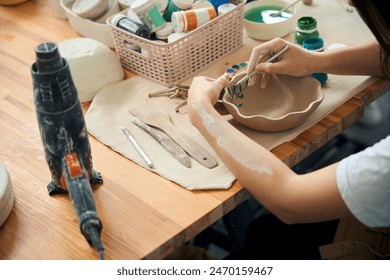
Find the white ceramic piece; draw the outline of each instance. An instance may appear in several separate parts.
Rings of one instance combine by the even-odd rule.
[[[225,106],[234,119],[241,124],[258,131],[280,131],[290,129],[301,124],[313,113],[323,100],[324,94],[320,84],[316,79],[309,77],[302,77],[302,78],[283,75],[273,75],[268,83],[266,88],[260,89],[260,78],[253,86],[245,88],[241,93],[234,90],[234,84],[245,75],[245,71],[233,77],[226,87],[222,100]]]
[[[104,44],[96,40],[88,38],[75,38],[58,43],[58,46],[61,56],[68,60],[72,78],[75,84],[81,102],[86,102],[91,101],[97,92],[104,87],[113,83],[123,80],[124,76],[122,65],[114,52]]]
[[[106,20],[110,17],[120,12],[121,10],[118,0],[108,0],[108,9],[104,15],[94,21],[95,23],[99,23],[106,24]]]
[[[120,8],[122,9],[120,10],[124,10],[130,8],[131,4],[136,0],[118,0]]]
[[[250,37],[257,40],[270,40],[277,37],[283,37],[287,35],[292,31],[293,31],[296,24],[297,16],[295,5],[287,11],[282,13],[282,17],[271,18],[270,16],[267,16],[267,12],[263,12],[264,16],[264,21],[268,23],[261,23],[248,20],[244,17],[244,27],[247,34]],[[246,4],[245,3],[244,14],[250,10],[262,7],[273,6],[282,8],[290,3],[284,0],[262,0],[260,1],[253,1]],[[287,12],[292,16],[287,17]],[[268,13],[277,12],[278,11],[272,11]]]
[[[72,7],[72,11],[77,15],[83,18],[87,18],[93,20],[100,17],[107,11],[108,7],[108,0],[76,0],[73,5]]]
[[[9,174],[4,165],[0,162],[0,227],[3,225],[11,212],[14,202],[14,194],[12,189],[12,185]]]
[[[81,35],[85,37],[94,39],[99,41],[111,48],[115,48],[114,42],[112,38],[111,27],[104,20],[110,16],[108,15],[114,14],[120,12],[118,0],[109,0],[109,9],[105,15],[95,21],[94,21],[77,16],[72,10],[72,7],[75,1],[76,0],[61,0],[61,5],[65,12],[69,21],[70,25]]]

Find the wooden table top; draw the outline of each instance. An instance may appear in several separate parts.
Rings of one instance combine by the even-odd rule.
[[[35,60],[34,48],[44,41],[60,41],[81,36],[69,26],[68,21],[55,18],[50,10],[49,1],[43,0],[34,0],[15,6],[0,6],[0,160],[9,171],[15,196],[15,201],[11,214],[0,230],[0,259],[98,259],[97,253],[89,246],[80,232],[73,208],[67,195],[49,196],[46,187],[51,177],[44,155],[35,113],[30,67]],[[236,181],[229,190],[190,191],[164,178],[141,167],[90,137],[94,168],[103,175],[104,183],[95,189],[94,196],[98,212],[103,222],[102,241],[105,247],[105,259],[158,259],[163,257],[174,249],[197,235],[248,198],[249,194]],[[390,88],[390,82],[379,79],[308,130],[304,132],[294,139],[275,148],[271,151],[290,167],[296,164],[355,122],[363,115],[365,105],[376,99]],[[84,104],[84,110],[88,110],[88,104]],[[133,74],[126,72],[127,78]]]

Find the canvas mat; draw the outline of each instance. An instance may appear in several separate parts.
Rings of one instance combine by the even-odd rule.
[[[163,148],[157,141],[144,131],[132,123],[133,116],[128,112],[129,108],[147,99],[149,93],[166,88],[139,76],[135,76],[115,84],[105,87],[96,94],[85,116],[87,127],[90,134],[109,147],[138,164],[190,190],[203,189],[228,189],[235,180],[233,175],[219,158],[209,144],[190,122],[185,109],[180,113],[175,113],[175,107],[184,100],[180,98],[158,97],[151,98],[156,105],[168,111],[174,125],[208,150],[218,161],[218,167],[209,169],[191,158],[191,168],[184,167]],[[270,150],[282,143],[293,139],[299,134],[309,128],[342,104],[351,98],[359,91],[376,80],[372,78],[355,76],[331,76],[324,87],[325,97],[323,101],[314,113],[301,125],[291,130],[273,133],[263,133],[246,128],[227,117],[238,129],[258,143]],[[154,166],[151,170],[146,164],[120,129],[121,126],[128,128],[153,162]]]

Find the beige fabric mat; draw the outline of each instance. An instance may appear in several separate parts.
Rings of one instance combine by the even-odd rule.
[[[114,150],[140,165],[186,188],[191,190],[202,189],[226,189],[230,187],[235,178],[215,153],[211,147],[197,130],[190,122],[184,108],[182,113],[175,113],[175,107],[184,100],[178,98],[172,99],[168,97],[152,97],[153,101],[160,107],[165,109],[170,115],[173,123],[183,132],[199,143],[217,158],[219,165],[212,169],[206,168],[191,158],[191,168],[187,168],[182,165],[174,158],[153,138],[141,129],[132,123],[133,116],[128,112],[128,108],[148,99],[148,94],[157,90],[166,88],[139,76],[135,76],[100,90],[95,96],[85,116],[88,131],[100,141]],[[246,128],[238,124],[233,120],[234,125],[248,136],[266,148],[271,149],[284,142],[292,139],[321,119],[362,89],[374,81],[374,78],[350,76],[330,76],[326,86],[324,86],[325,98],[319,107],[307,120],[304,124],[292,130],[274,133],[261,133]],[[121,126],[127,127],[154,163],[154,167],[150,169],[146,164],[120,129]]]

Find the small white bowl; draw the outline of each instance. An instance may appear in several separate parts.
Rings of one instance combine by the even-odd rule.
[[[108,9],[108,0],[76,0],[72,6],[72,11],[77,15],[83,18],[87,18],[93,20],[98,18],[102,16]]]
[[[269,23],[262,22],[258,22],[248,19],[248,14],[252,13],[259,9],[262,9],[274,7],[278,7],[278,10],[291,3],[283,0],[257,0],[245,4],[244,13],[244,27],[248,36],[254,39],[259,40],[270,40],[277,37],[283,37],[289,34],[294,28],[297,18],[295,5],[287,10],[288,14],[291,14],[291,16],[281,21],[277,21],[277,19],[265,16],[263,20]],[[259,11],[259,15],[262,13]]]
[[[61,56],[69,62],[70,71],[81,102],[86,102],[91,101],[97,92],[104,87],[124,79],[124,72],[121,64],[116,54],[112,50],[102,43],[96,40],[88,38],[74,38],[59,43],[58,46]]]
[[[243,71],[232,78],[227,85],[222,101],[226,108],[235,120],[245,126],[260,131],[280,131],[293,128],[301,124],[313,113],[323,100],[324,94],[320,84],[316,79],[309,77],[295,77],[283,75],[272,75],[271,79],[268,83],[266,88],[260,89],[260,79],[252,86],[245,88],[239,95],[232,86],[246,74]]]
[[[109,8],[106,14],[101,17],[95,21],[80,17],[72,11],[72,7],[75,1],[76,0],[61,0],[61,5],[65,12],[69,21],[70,25],[81,35],[85,37],[95,39],[101,42],[114,50],[115,46],[114,41],[113,41],[111,29],[109,25],[105,23],[105,19],[109,16],[116,13],[120,12],[118,0],[109,0]]]

